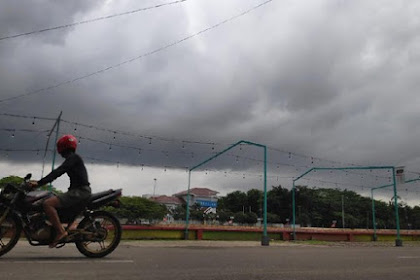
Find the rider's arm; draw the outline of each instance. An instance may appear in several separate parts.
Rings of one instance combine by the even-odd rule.
[[[64,161],[62,165],[61,165],[46,176],[37,182],[39,187],[47,184],[53,181],[68,171],[74,164],[74,159],[73,157],[69,157]]]

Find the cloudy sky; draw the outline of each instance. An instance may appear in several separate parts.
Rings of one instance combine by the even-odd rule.
[[[80,151],[88,166],[93,190],[122,187],[129,196],[150,193],[170,194],[186,189],[188,182],[188,169],[243,139],[268,146],[269,185],[281,184],[290,188],[292,179],[314,166],[405,166],[414,179],[420,171],[420,102],[418,73],[420,69],[420,2],[406,0],[333,1],[197,0],[176,1],[150,0],[89,1],[77,0],[64,2],[1,0],[0,19],[0,167],[0,177],[33,173],[36,178],[41,176],[43,160],[46,174],[51,168],[51,152],[43,159],[48,133],[61,111],[60,134],[73,133],[81,139]],[[259,147],[240,145],[195,172],[192,177],[192,187],[208,187],[222,192],[261,186],[263,155]],[[334,172],[317,179],[339,186],[348,174]],[[368,185],[363,169],[347,188]],[[65,190],[69,180],[65,176],[57,181],[58,188]],[[385,178],[379,184],[388,182],[388,175],[376,174],[374,178]]]

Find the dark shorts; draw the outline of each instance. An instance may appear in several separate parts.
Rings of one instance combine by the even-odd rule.
[[[82,186],[84,187],[76,188],[69,188],[68,192],[60,194],[57,195],[61,203],[61,207],[63,208],[67,208],[71,207],[80,203],[83,203],[88,201],[91,195],[91,188],[88,186]]]

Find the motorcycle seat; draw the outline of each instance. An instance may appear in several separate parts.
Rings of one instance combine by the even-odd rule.
[[[96,193],[91,194],[90,201],[93,201],[97,199],[108,195],[113,193],[115,191],[111,189],[108,190]]]

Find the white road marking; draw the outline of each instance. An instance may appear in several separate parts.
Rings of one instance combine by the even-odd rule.
[[[90,261],[84,260],[35,260],[19,261],[15,261],[11,260],[11,261],[6,260],[2,260],[2,262],[0,262],[0,266],[3,263],[11,263],[24,264],[29,263],[50,264],[69,264],[90,263],[134,263],[134,261],[132,260],[94,260]]]

